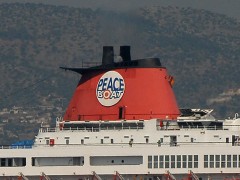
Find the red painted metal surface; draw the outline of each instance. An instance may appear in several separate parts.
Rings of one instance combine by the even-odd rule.
[[[64,116],[64,120],[75,121],[100,120],[115,120],[124,119],[128,120],[141,119],[147,120],[153,118],[172,119],[176,119],[180,114],[171,85],[171,77],[167,73],[166,68],[122,68],[110,70],[120,73],[124,80],[124,92],[120,100],[115,105],[109,106],[105,106],[100,103],[97,98],[96,91],[100,78],[107,72],[102,70],[97,72],[96,71],[84,73],[76,89]]]

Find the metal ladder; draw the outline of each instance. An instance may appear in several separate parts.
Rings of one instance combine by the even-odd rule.
[[[169,172],[171,171],[166,171],[167,176],[167,180],[176,180],[176,178]]]
[[[193,173],[194,172],[190,170],[189,173],[194,180],[199,180],[198,176],[197,175]]]
[[[119,174],[117,170],[116,172],[116,178],[117,176],[120,180],[124,180],[124,177],[123,179],[122,175]]]
[[[30,180],[28,178],[24,176],[22,172],[20,172],[19,175],[19,179]]]
[[[48,176],[43,172],[42,171],[41,176],[45,178],[45,180],[50,180],[52,179]]]
[[[97,172],[93,171],[92,174],[93,172],[93,180],[96,178],[98,180],[102,180],[100,176],[95,173]]]

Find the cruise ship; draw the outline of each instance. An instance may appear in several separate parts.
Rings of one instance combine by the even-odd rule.
[[[120,46],[119,57],[116,61],[113,46],[103,46],[102,64],[91,67],[72,68],[62,67],[62,69],[79,73],[80,80],[63,117],[56,117],[56,126],[51,128],[41,127],[35,138],[32,146],[18,145],[2,146],[0,150],[0,179],[9,180],[15,179],[32,180],[38,179],[43,180],[125,180],[235,180],[240,179],[240,118],[237,113],[232,118],[222,119],[215,119],[212,113],[213,109],[179,109],[172,88],[174,81],[173,77],[167,73],[167,69],[163,66],[158,58],[131,59],[130,46]]]

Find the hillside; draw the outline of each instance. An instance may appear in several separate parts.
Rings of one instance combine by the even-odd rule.
[[[151,38],[148,43],[153,50],[149,50],[148,54],[154,54],[164,59],[164,63],[169,69],[176,79],[175,89],[177,93],[178,101],[181,107],[207,107],[216,109],[216,115],[223,118],[239,111],[239,93],[224,100],[221,96],[222,93],[230,91],[238,91],[240,81],[238,77],[240,65],[239,66],[240,55],[240,51],[239,47],[240,43],[240,23],[233,19],[226,16],[200,10],[186,9],[182,9],[170,7],[164,8],[156,8],[143,9],[142,12],[144,18],[152,22],[151,33]],[[218,101],[219,97],[222,101]]]
[[[180,107],[205,108],[214,108],[216,116],[222,118],[233,116],[235,112],[239,112],[240,92],[240,81],[238,77],[240,67],[239,63],[240,57],[240,23],[236,20],[220,14],[215,14],[207,11],[188,8],[164,7],[143,8],[133,12],[118,13],[109,11],[75,8],[37,4],[0,4],[0,80],[1,84],[0,93],[0,109],[16,107],[28,108],[38,106],[51,106],[65,108],[79,79],[79,75],[69,72],[60,71],[59,66],[79,67],[88,62],[101,62],[102,45],[112,45],[116,47],[127,44],[132,46],[133,58],[152,57],[159,57],[164,65],[175,78],[174,90]],[[34,123],[30,124],[26,123],[22,128],[26,127],[29,135],[24,137],[25,130],[17,131],[12,125],[18,121],[14,119],[5,124],[0,124],[8,132],[2,131],[4,137],[10,133],[13,141],[21,137],[26,138],[33,137],[34,132],[29,129],[29,125],[35,127]],[[61,116],[64,110],[54,112],[50,111],[49,123],[53,123],[55,115]],[[5,121],[7,117],[0,115],[0,122]],[[0,142],[7,142],[0,138]],[[118,49],[114,52],[118,54]]]

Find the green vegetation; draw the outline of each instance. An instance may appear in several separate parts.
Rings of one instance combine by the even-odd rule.
[[[60,66],[81,67],[84,62],[101,62],[102,45],[112,45],[116,46],[128,44],[132,46],[132,58],[159,57],[164,65],[175,78],[175,84],[174,88],[180,107],[195,108],[214,108],[218,117],[233,116],[234,112],[239,112],[239,94],[225,101],[211,100],[218,98],[220,94],[227,91],[240,89],[239,69],[240,51],[240,23],[236,20],[223,15],[207,11],[188,8],[166,7],[141,8],[136,12],[117,13],[98,9],[97,10],[38,4],[25,4],[14,3],[12,4],[0,4],[0,80],[1,84],[0,93],[0,109],[13,106],[28,107],[40,105],[54,105],[44,101],[45,97],[53,96],[67,99],[63,105],[65,109],[80,76],[70,72],[66,73],[58,68]],[[29,130],[26,123],[24,128]],[[116,55],[119,50],[115,49]]]

